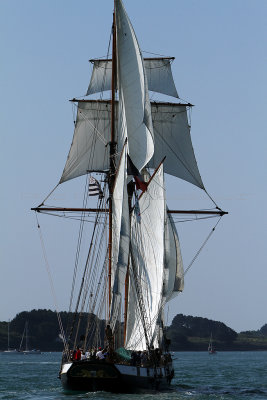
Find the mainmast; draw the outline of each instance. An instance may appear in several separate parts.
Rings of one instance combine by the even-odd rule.
[[[109,310],[109,317],[110,315],[111,293],[111,282],[112,260],[112,201],[113,189],[115,177],[115,152],[116,148],[115,135],[115,98],[117,66],[116,65],[116,34],[115,11],[115,2],[114,5],[113,21],[112,34],[112,83],[111,112],[111,139],[110,144],[110,158],[109,181],[109,235],[108,252],[109,256],[108,275]]]

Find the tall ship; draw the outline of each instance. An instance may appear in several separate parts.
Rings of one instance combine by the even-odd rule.
[[[106,57],[90,60],[92,64],[92,73],[86,97],[72,100],[76,111],[74,135],[62,176],[57,186],[84,175],[85,182],[81,189],[83,206],[70,208],[47,205],[50,194],[38,207],[32,208],[38,213],[48,213],[78,219],[80,224],[70,299],[70,319],[67,327],[63,327],[58,314],[64,348],[59,376],[64,389],[94,391],[131,392],[168,389],[175,374],[164,322],[164,309],[167,303],[184,289],[184,271],[179,239],[173,215],[222,217],[225,213],[214,203],[213,210],[170,210],[166,201],[165,176],[168,174],[191,183],[207,193],[201,178],[192,146],[188,117],[192,104],[181,102],[176,89],[171,69],[172,57],[143,58],[135,32],[121,0],[114,0],[112,32]],[[173,102],[152,101],[149,96],[150,91],[173,97]],[[87,240],[87,255],[81,260],[81,248]],[[90,238],[85,232],[90,224]]]

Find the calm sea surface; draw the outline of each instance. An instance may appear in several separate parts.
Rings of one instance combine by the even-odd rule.
[[[171,400],[176,399],[185,400],[189,399],[196,400],[219,399],[223,400],[234,399],[240,400],[251,399],[267,399],[267,352],[223,352],[212,355],[202,352],[174,352],[175,377],[173,381],[173,391],[166,393],[162,393],[139,395],[116,395],[102,392],[77,394],[67,393],[62,390],[60,381],[57,377],[60,364],[60,353],[44,353],[40,355],[20,355],[0,353],[0,400],[74,400],[88,399],[97,400],[135,400],[139,399],[150,400]]]

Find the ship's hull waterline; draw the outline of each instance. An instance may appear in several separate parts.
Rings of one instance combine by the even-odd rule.
[[[87,392],[104,391],[118,393],[136,393],[150,391],[161,391],[170,390],[170,383],[173,376],[173,371],[172,366],[158,367],[141,367],[110,363],[103,361],[98,361],[84,360],[86,361],[71,362],[63,364],[60,375],[62,385],[65,390],[78,391],[89,391]]]

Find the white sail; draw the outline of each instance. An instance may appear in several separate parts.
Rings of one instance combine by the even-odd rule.
[[[151,103],[152,116],[154,136],[154,154],[152,158],[149,162],[149,166],[155,168],[162,160],[166,156],[164,167],[165,172],[185,180],[201,188],[204,188],[195,157],[190,134],[190,128],[188,124],[187,113],[186,107],[178,104],[162,103]],[[101,171],[109,169],[109,148],[107,144],[110,140],[110,110],[111,106],[109,101],[91,101],[87,102],[78,102],[77,120],[72,144],[60,183],[84,174],[90,171]],[[122,106],[120,114],[120,126],[124,126],[125,130],[126,120]],[[120,127],[120,136],[121,148],[124,142],[123,138],[128,135]],[[118,104],[116,104],[116,120],[117,118]]]
[[[147,78],[148,90],[156,92],[170,96],[178,98],[178,94],[175,85],[171,69],[171,64],[172,58],[144,58],[144,66]],[[89,86],[86,95],[90,95],[101,92],[111,90],[112,61],[107,59],[103,60],[92,60],[93,65],[93,69],[91,78]]]
[[[92,60],[93,65],[93,69],[90,82],[89,85],[86,95],[89,95],[110,90],[111,90],[112,84],[111,86],[112,78],[112,60],[108,60],[108,59],[103,60],[99,59],[101,60]]]
[[[164,237],[165,215],[166,208],[163,169],[162,165],[158,170],[148,186],[147,190],[140,199],[139,203],[140,215],[138,211],[134,213],[131,220],[131,249],[132,263],[141,286],[142,298],[149,328],[150,336],[149,341],[153,337],[161,304],[162,296],[164,261]],[[133,271],[131,271],[131,282],[129,296],[127,326],[126,348],[133,348],[138,350],[142,350],[146,349],[146,342],[140,314],[139,302],[134,287]]]
[[[190,133],[190,127],[188,123],[187,112],[186,106],[168,103],[154,103],[152,106],[152,113],[155,147],[154,154],[148,165],[150,167],[156,168],[158,164],[162,161],[163,157],[167,157],[164,163],[164,171],[169,174],[173,175],[191,183],[203,189],[204,187],[198,168],[192,144]]]
[[[164,282],[164,289],[163,291],[166,303],[173,298],[184,288],[184,273],[183,264],[179,241],[178,234],[171,214],[167,214],[166,222],[165,226],[164,247],[165,251],[164,274],[165,275]]]
[[[112,199],[112,273],[111,275],[112,279],[111,283],[112,289],[112,300],[111,321],[112,329],[118,319],[119,315],[121,300],[121,296],[125,282],[126,271],[128,263],[130,233],[129,210],[127,188],[127,156],[126,158],[127,150],[127,145],[125,145],[123,149],[115,182]]]
[[[121,0],[115,0],[115,10],[117,33],[117,49],[118,71],[119,93],[126,120],[129,154],[135,166],[140,170],[145,166],[152,156],[154,151],[153,132],[151,117],[151,109],[149,99],[146,79],[141,52],[132,26]],[[118,149],[120,152],[120,146],[125,140],[119,138]]]
[[[85,174],[89,171],[103,171],[109,169],[109,146],[107,146],[110,136],[111,125],[110,121],[111,109],[109,102],[102,103],[97,101],[89,102],[84,102],[80,101],[78,104],[77,114],[73,139],[63,173],[60,182],[61,183]]]
[[[167,58],[155,58],[153,59],[145,59],[144,62],[149,90],[164,94],[170,96],[174,97],[179,98],[175,85],[171,69],[171,60],[173,59]]]

